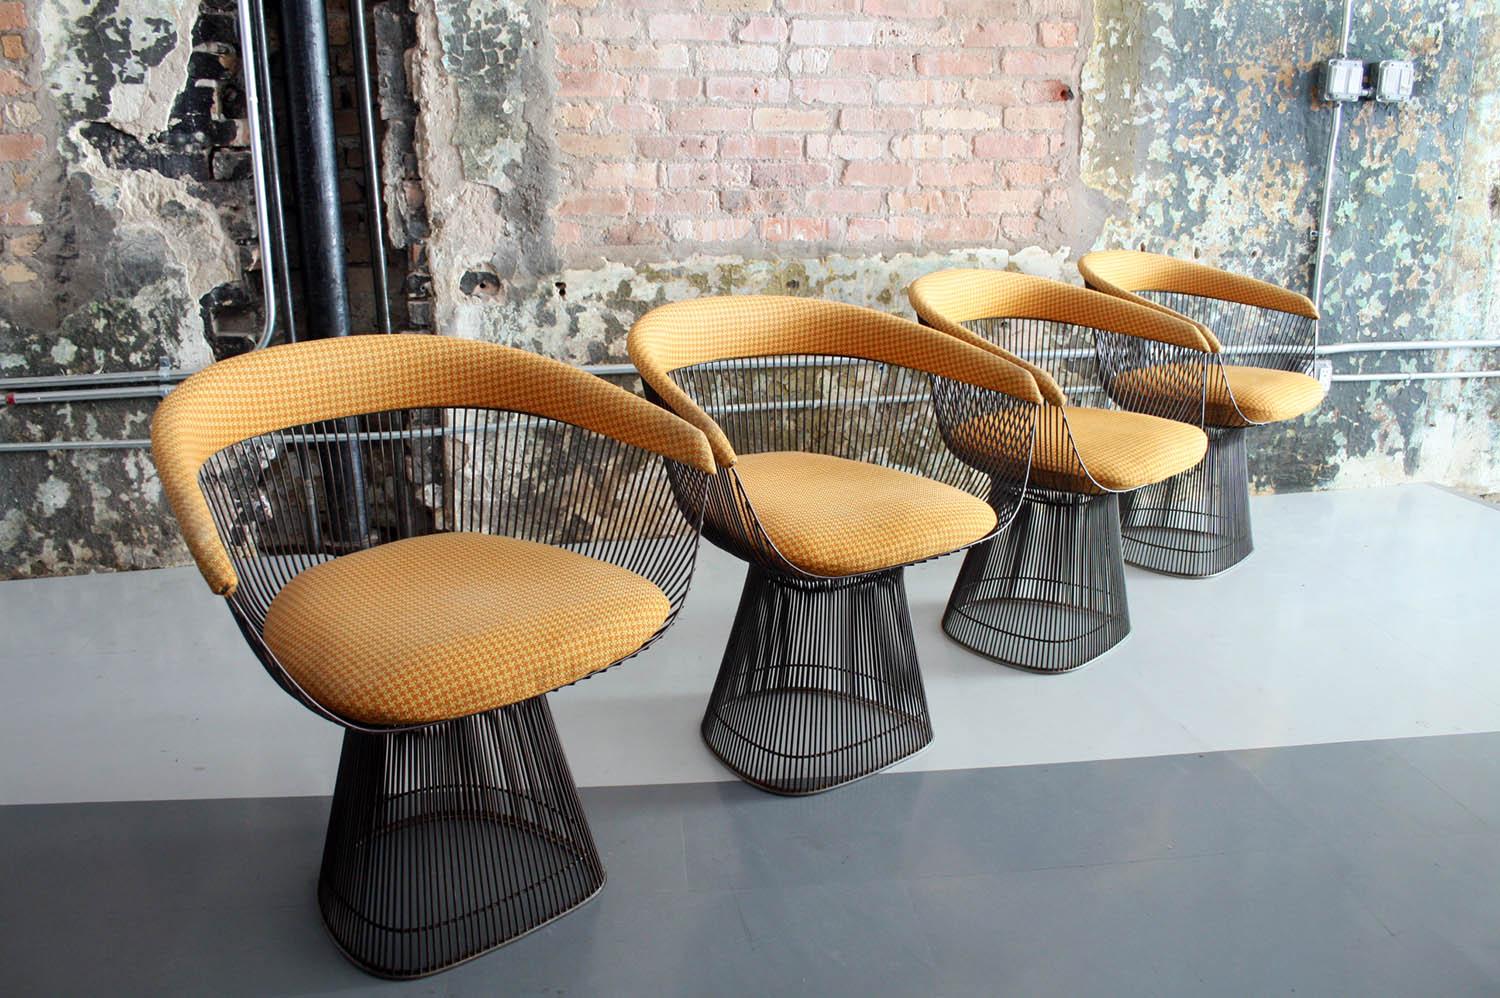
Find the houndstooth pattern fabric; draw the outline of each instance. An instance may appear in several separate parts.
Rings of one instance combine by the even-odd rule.
[[[486,534],[452,533],[402,539],[319,564],[292,578],[271,603],[265,620],[264,640],[285,670],[316,702],[343,718],[370,725],[413,725],[451,719],[525,700],[584,678],[634,653],[662,627],[672,610],[667,596],[649,580],[620,567],[553,546]]]
[[[806,573],[827,577],[857,575],[916,562],[954,551],[983,538],[996,528],[997,516],[989,504],[953,486],[891,468],[816,453],[780,451],[740,455],[734,470],[763,530],[783,558]]]
[[[988,318],[1041,319],[1105,330],[1204,351],[1217,350],[1217,344],[1203,327],[1182,317],[1057,281],[1004,271],[972,269],[949,269],[925,275],[908,286],[907,295],[918,317],[929,326],[1023,366],[1032,373],[1048,402],[1054,405],[1066,405],[1066,397],[1049,372],[972,332],[962,324]]]
[[[1249,366],[1215,365],[1207,377],[1204,412],[1207,425],[1222,427],[1243,427],[1293,419],[1315,409],[1321,404],[1326,391],[1317,380],[1299,372]],[[1155,386],[1172,383],[1172,378],[1158,376],[1163,373],[1153,367],[1123,373],[1117,378],[1116,391],[1146,397]]]
[[[1043,401],[1034,380],[1024,367],[898,317],[838,302],[778,296],[723,296],[679,302],[655,308],[635,322],[628,339],[630,356],[642,377],[670,407],[706,433],[720,466],[732,466],[736,459],[734,449],[719,427],[669,376],[675,369],[717,360],[785,355],[844,356],[897,365],[930,373],[1034,402]]]
[[[216,593],[229,596],[239,582],[196,477],[204,461],[225,446],[271,431],[346,416],[409,408],[466,406],[523,411],[581,426],[709,472],[715,467],[707,442],[698,430],[645,400],[562,362],[498,345],[438,336],[378,335],[302,342],[257,351],[217,363],[187,379],[159,405],[152,426],[153,455],[165,492],[200,571]]]
[[[1139,296],[1134,292],[1147,291],[1172,292],[1235,302],[1316,319],[1320,316],[1311,300],[1296,292],[1262,281],[1199,263],[1180,260],[1167,256],[1131,250],[1115,250],[1087,253],[1079,262],[1079,270],[1090,288],[1175,316],[1177,312]],[[1221,348],[1213,332],[1200,325],[1213,343],[1215,352]]]

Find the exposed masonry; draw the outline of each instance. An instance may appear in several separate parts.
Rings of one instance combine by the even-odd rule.
[[[1076,255],[1093,246],[1131,245],[1177,252],[1304,287],[1326,110],[1311,99],[1316,61],[1329,53],[1337,11],[1254,0],[645,0],[379,0],[371,4],[397,324],[510,343],[581,363],[621,360],[629,323],[655,303],[706,293],[818,294],[905,313],[904,285],[941,265],[1003,266],[1073,279]],[[197,365],[240,346],[259,318],[232,16],[229,0],[0,0],[0,371],[7,373]],[[1399,111],[1365,106],[1353,114],[1344,143],[1324,339],[1500,337],[1495,275],[1500,252],[1500,17],[1486,5],[1448,0],[1376,0],[1359,5],[1354,45],[1362,53],[1416,58],[1420,100]],[[1491,490],[1500,484],[1500,382],[1341,383],[1315,416],[1254,436],[1251,469],[1259,489],[1325,487],[1424,478]],[[144,453],[97,452],[0,458],[0,577],[181,562],[183,557]],[[356,322],[368,323],[369,279],[346,16],[342,0],[329,5]],[[3,439],[143,436],[152,406],[131,403],[0,413]],[[1500,355],[1450,353],[1345,359],[1340,370],[1500,366]]]

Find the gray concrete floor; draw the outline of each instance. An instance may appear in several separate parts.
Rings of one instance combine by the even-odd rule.
[[[1488,734],[1035,766],[883,775],[813,799],[777,799],[734,782],[588,789],[583,798],[610,876],[604,891],[590,904],[508,947],[436,977],[408,984],[373,981],[345,962],[323,932],[312,895],[328,802],[323,797],[15,806],[0,809],[0,851],[9,865],[0,912],[0,982],[13,994],[125,994],[890,995],[1495,995],[1500,988],[1500,735]]]
[[[1087,669],[1057,678],[1014,672],[966,653],[937,626],[958,562],[949,558],[908,573],[914,623],[937,734],[934,745],[891,772],[814,799],[776,799],[737,783],[708,753],[695,733],[743,574],[735,561],[707,548],[685,612],[669,637],[636,661],[549,697],[611,879],[597,900],[554,924],[472,964],[408,986],[373,981],[343,961],[320,927],[313,894],[339,734],[277,691],[191,569],[0,584],[1,681],[9,706],[0,746],[0,994],[263,994],[370,993],[635,995],[1306,994],[1500,994],[1500,675],[1493,650],[1494,610],[1500,599],[1500,518],[1493,507],[1432,487],[1406,487],[1254,499],[1257,553],[1223,577],[1194,583],[1129,571],[1133,635]]]

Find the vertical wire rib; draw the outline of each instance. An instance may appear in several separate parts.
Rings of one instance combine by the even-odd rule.
[[[1230,301],[1172,292],[1140,291],[1140,295],[1213,329],[1224,351],[1208,359],[1203,369],[1204,421],[1210,443],[1203,463],[1164,482],[1145,487],[1121,500],[1124,559],[1131,564],[1165,574],[1197,578],[1219,574],[1248,557],[1254,548],[1249,509],[1249,482],[1245,431],[1252,423],[1240,413],[1225,373],[1225,367],[1248,366],[1306,373],[1316,354],[1316,320]]]
[[[582,904],[600,890],[605,875],[543,696],[467,717],[412,728],[371,729],[333,715],[302,691],[266,648],[261,631],[267,609],[281,588],[302,570],[350,551],[442,529],[484,531],[559,546],[630,569],[653,581],[668,598],[672,613],[641,651],[664,633],[683,603],[692,575],[709,476],[582,428],[525,413],[471,409],[421,409],[367,414],[278,430],[231,445],[207,460],[199,480],[241,581],[229,604],[235,620],[271,677],[307,707],[346,728],[317,892],[325,924],[340,949],[362,968],[379,976],[405,978],[429,975],[509,942]],[[346,511],[364,510],[368,529],[351,534]]]
[[[929,744],[932,732],[900,566],[843,579],[814,577],[787,561],[763,530],[733,468],[708,480],[701,508],[706,538],[749,563],[743,593],[700,729],[709,748],[744,781],[771,792],[794,796],[822,792],[886,768]],[[900,469],[985,497],[995,505],[999,530],[1015,514],[1030,458],[1034,408],[1018,400],[902,367],[840,356],[770,356],[709,362],[677,369],[671,377],[715,419],[739,454],[785,451],[813,452]],[[975,436],[984,438],[971,463],[954,452],[973,443]]]
[[[1002,663],[1035,672],[1060,673],[1079,668],[1119,643],[1130,631],[1119,521],[1119,496],[1093,486],[1077,455],[1061,408],[1048,407],[1039,420],[1031,480],[1023,496],[1007,495],[1005,479],[997,477],[992,488],[992,506],[1002,501],[1019,505],[1007,532],[968,550],[942,618],[945,633],[968,649]],[[1150,353],[1162,346],[1065,322],[1038,319],[994,317],[964,323],[977,334],[1049,372],[1072,404],[1107,408],[1112,400],[1107,388],[1116,369],[1147,364],[1134,351]],[[957,450],[964,456],[983,449],[981,441]]]

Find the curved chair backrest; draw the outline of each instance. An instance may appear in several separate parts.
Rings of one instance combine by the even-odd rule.
[[[1191,320],[1203,327],[1230,364],[1248,363],[1297,370],[1311,360],[1316,347],[1318,310],[1306,296],[1270,283],[1200,263],[1136,250],[1116,250],[1088,253],[1079,261],[1079,270],[1089,288]]]
[[[860,447],[900,447],[893,420],[906,408],[931,408],[929,391],[913,388],[930,373],[962,383],[983,386],[1034,404],[1042,400],[1031,374],[999,357],[994,359],[898,317],[844,303],[814,299],[771,296],[727,296],[685,301],[658,307],[637,320],[629,336],[630,355],[650,391],[705,432],[721,467],[734,465],[737,447],[748,452],[801,448],[861,459]],[[919,372],[914,379],[898,373]]]
[[[917,279],[907,293],[921,322],[1029,366],[1051,404],[1104,405],[1104,393],[1121,369],[1176,362],[1180,354],[1209,352],[1214,348],[1209,333],[1185,318],[1087,289],[1033,276],[996,270],[954,269],[936,272]]]
[[[647,521],[639,511],[650,506],[677,514],[660,455],[703,479],[716,467],[702,433],[651,403],[568,365],[511,348],[438,336],[385,335],[305,342],[250,353],[211,366],[187,379],[159,406],[152,427],[153,453],[165,492],[203,577],[217,594],[235,596],[246,570],[254,575],[253,593],[239,601],[257,618],[282,584],[310,563],[396,537],[445,529],[480,530],[558,543],[591,544],[609,558],[609,530],[597,528],[618,504],[611,487],[637,490],[624,504],[637,520],[613,530],[628,536],[650,528],[695,543],[696,524]],[[597,482],[604,469],[614,469],[611,481]],[[349,518],[363,521],[355,530],[342,528]]]

